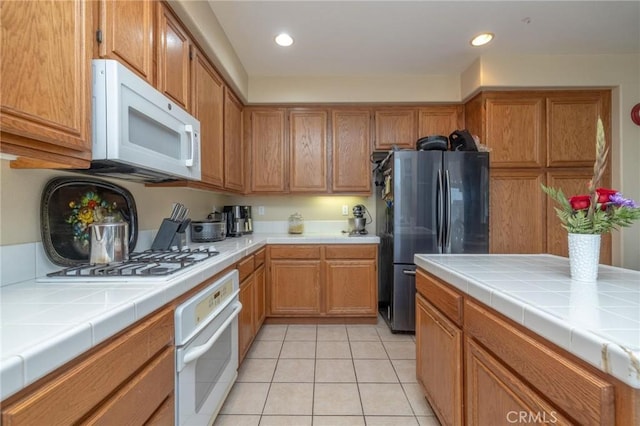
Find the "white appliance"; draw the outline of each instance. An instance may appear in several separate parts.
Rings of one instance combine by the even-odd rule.
[[[212,424],[237,377],[238,361],[238,315],[242,308],[239,298],[239,276],[237,270],[233,270],[179,306],[175,311],[176,375],[176,424],[182,426],[207,426]]]
[[[145,182],[156,182],[180,179],[201,180],[200,143],[200,122],[133,72],[115,60],[92,60],[93,80],[93,139],[91,168],[83,171],[93,174]]]

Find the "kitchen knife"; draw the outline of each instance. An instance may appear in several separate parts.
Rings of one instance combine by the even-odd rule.
[[[171,213],[169,219],[171,220],[175,220],[178,212],[178,203],[173,203],[173,205]]]

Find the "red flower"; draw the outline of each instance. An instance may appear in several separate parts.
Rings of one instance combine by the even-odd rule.
[[[572,209],[576,210],[580,210],[589,208],[590,204],[590,197],[587,195],[577,195],[579,196],[574,196],[569,199],[569,203],[571,204]]]
[[[601,203],[606,203],[610,202],[610,197],[618,192],[619,191],[611,189],[603,188],[597,188],[596,191],[598,198],[597,202],[603,204]]]
[[[90,200],[88,203],[88,207],[92,209],[94,209],[95,208],[97,204],[95,200]]]

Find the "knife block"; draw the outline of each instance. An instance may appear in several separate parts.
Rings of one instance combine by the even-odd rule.
[[[172,221],[172,220],[165,218],[162,222],[160,228],[157,233],[151,246],[151,250],[167,250],[171,247],[178,230],[181,224],[181,222]]]

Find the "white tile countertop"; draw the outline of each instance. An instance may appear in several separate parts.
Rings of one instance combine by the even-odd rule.
[[[379,244],[379,238],[375,236],[350,237],[342,233],[292,235],[282,234],[255,234],[208,244],[193,244],[191,248],[213,245],[220,254],[196,264],[166,281],[154,282],[134,280],[41,282],[34,278],[6,285],[3,281],[0,293],[0,400],[4,399],[110,337],[231,265],[267,244]],[[2,266],[12,264],[11,253],[23,253],[25,248],[2,248]],[[34,266],[32,270],[48,269]],[[24,259],[14,260],[18,263]]]
[[[634,388],[640,388],[640,271],[599,265],[598,282],[590,283],[571,280],[568,259],[551,255],[415,255],[415,264],[436,276],[599,369],[615,377]]]

